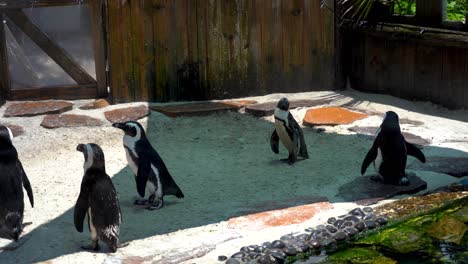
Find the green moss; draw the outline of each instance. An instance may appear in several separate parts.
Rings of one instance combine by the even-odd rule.
[[[398,262],[384,256],[380,253],[376,251],[370,249],[364,248],[350,248],[338,252],[327,258],[326,263],[339,263],[362,264],[393,264]]]

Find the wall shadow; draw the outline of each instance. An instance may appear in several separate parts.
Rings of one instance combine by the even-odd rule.
[[[166,205],[162,210],[150,211],[133,206],[133,201],[136,197],[136,188],[133,176],[128,166],[111,177],[118,192],[123,218],[121,230],[121,242],[127,242],[228,220],[232,217],[246,214],[307,204],[327,199],[333,202],[343,200],[335,196],[341,186],[358,177],[361,163],[372,143],[372,137],[357,135],[344,135],[332,133],[318,133],[313,128],[304,128],[310,159],[298,162],[292,166],[276,161],[287,157],[285,150],[281,147],[279,156],[270,151],[269,138],[273,129],[273,124],[264,120],[237,113],[224,113],[201,117],[171,119],[154,112],[148,119],[147,128],[148,138],[161,155],[174,178],[185,194],[185,199],[179,200],[174,197],[166,197]],[[82,235],[76,231],[73,225],[73,207],[58,217],[32,230],[20,239],[27,241],[16,250],[0,252],[1,263],[27,263],[44,261],[81,251],[80,246],[91,242],[87,227]],[[429,146],[423,151],[428,155],[440,155],[468,157],[468,153],[452,149],[446,149]]]

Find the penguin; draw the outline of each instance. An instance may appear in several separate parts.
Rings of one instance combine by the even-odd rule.
[[[426,161],[424,154],[414,145],[406,141],[401,132],[400,128],[398,115],[392,111],[387,111],[384,117],[383,121],[375,135],[375,139],[372,146],[362,163],[361,170],[361,175],[364,175],[368,166],[369,166],[372,161],[375,169],[379,174],[370,178],[377,181],[381,181],[386,184],[401,185],[409,185],[409,180],[405,172],[407,159],[407,155],[413,156],[423,163]]]
[[[79,144],[76,150],[83,153],[85,161],[84,164],[84,174],[81,185],[80,192],[74,210],[74,223],[75,227],[78,232],[83,232],[83,224],[85,216],[88,215],[88,224],[91,235],[92,242],[90,246],[82,246],[83,249],[88,250],[99,251],[100,247],[98,241],[101,240],[106,243],[111,252],[115,252],[119,246],[119,239],[121,220],[121,211],[117,194],[111,179],[107,174],[105,168],[105,161],[102,149],[97,144],[90,144]]]
[[[0,125],[0,237],[17,241],[23,229],[24,200],[23,186],[27,193],[31,207],[34,207],[34,199],[31,185],[19,159],[17,151],[12,142],[13,138],[13,135],[10,129],[6,126]]]
[[[289,111],[289,102],[287,98],[281,98],[278,103],[274,113],[275,123],[275,129],[272,134],[270,140],[270,145],[273,152],[277,154],[279,153],[279,139],[289,152],[288,161],[290,165],[296,162],[298,155],[305,159],[309,159],[307,148],[304,137],[303,132],[301,128],[292,115]]]
[[[136,205],[144,206],[149,210],[161,209],[164,205],[163,197],[166,195],[174,195],[179,199],[184,197],[183,193],[172,177],[162,159],[156,151],[151,145],[146,136],[144,129],[140,123],[134,121],[130,121],[125,123],[115,123],[111,126],[124,130],[123,144],[126,151],[127,161],[135,176],[137,191],[140,196],[144,198],[147,191],[148,193],[148,199],[139,199],[135,200]]]

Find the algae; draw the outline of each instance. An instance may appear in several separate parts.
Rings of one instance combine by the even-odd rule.
[[[394,260],[393,260],[374,250],[366,248],[349,248],[335,253],[327,258],[324,263],[336,264],[340,263],[359,264],[393,264],[398,263]]]

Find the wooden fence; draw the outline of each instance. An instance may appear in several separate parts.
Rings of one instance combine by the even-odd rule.
[[[348,48],[343,51],[346,56],[343,63],[348,66],[347,72],[353,88],[368,92],[389,94],[408,99],[430,101],[454,109],[463,107],[468,108],[468,34],[459,32],[429,32],[429,28],[425,33],[418,31],[414,32],[412,26],[405,26],[406,30],[395,30],[399,27],[385,26],[374,30],[348,33],[344,46]]]
[[[256,95],[278,92],[291,92],[335,89],[335,18],[333,14],[333,1],[325,1],[331,3],[327,8],[320,8],[320,0],[141,0],[137,1],[123,0],[107,0],[110,73],[110,85],[114,103],[141,100],[151,100],[160,101],[214,99]]]

